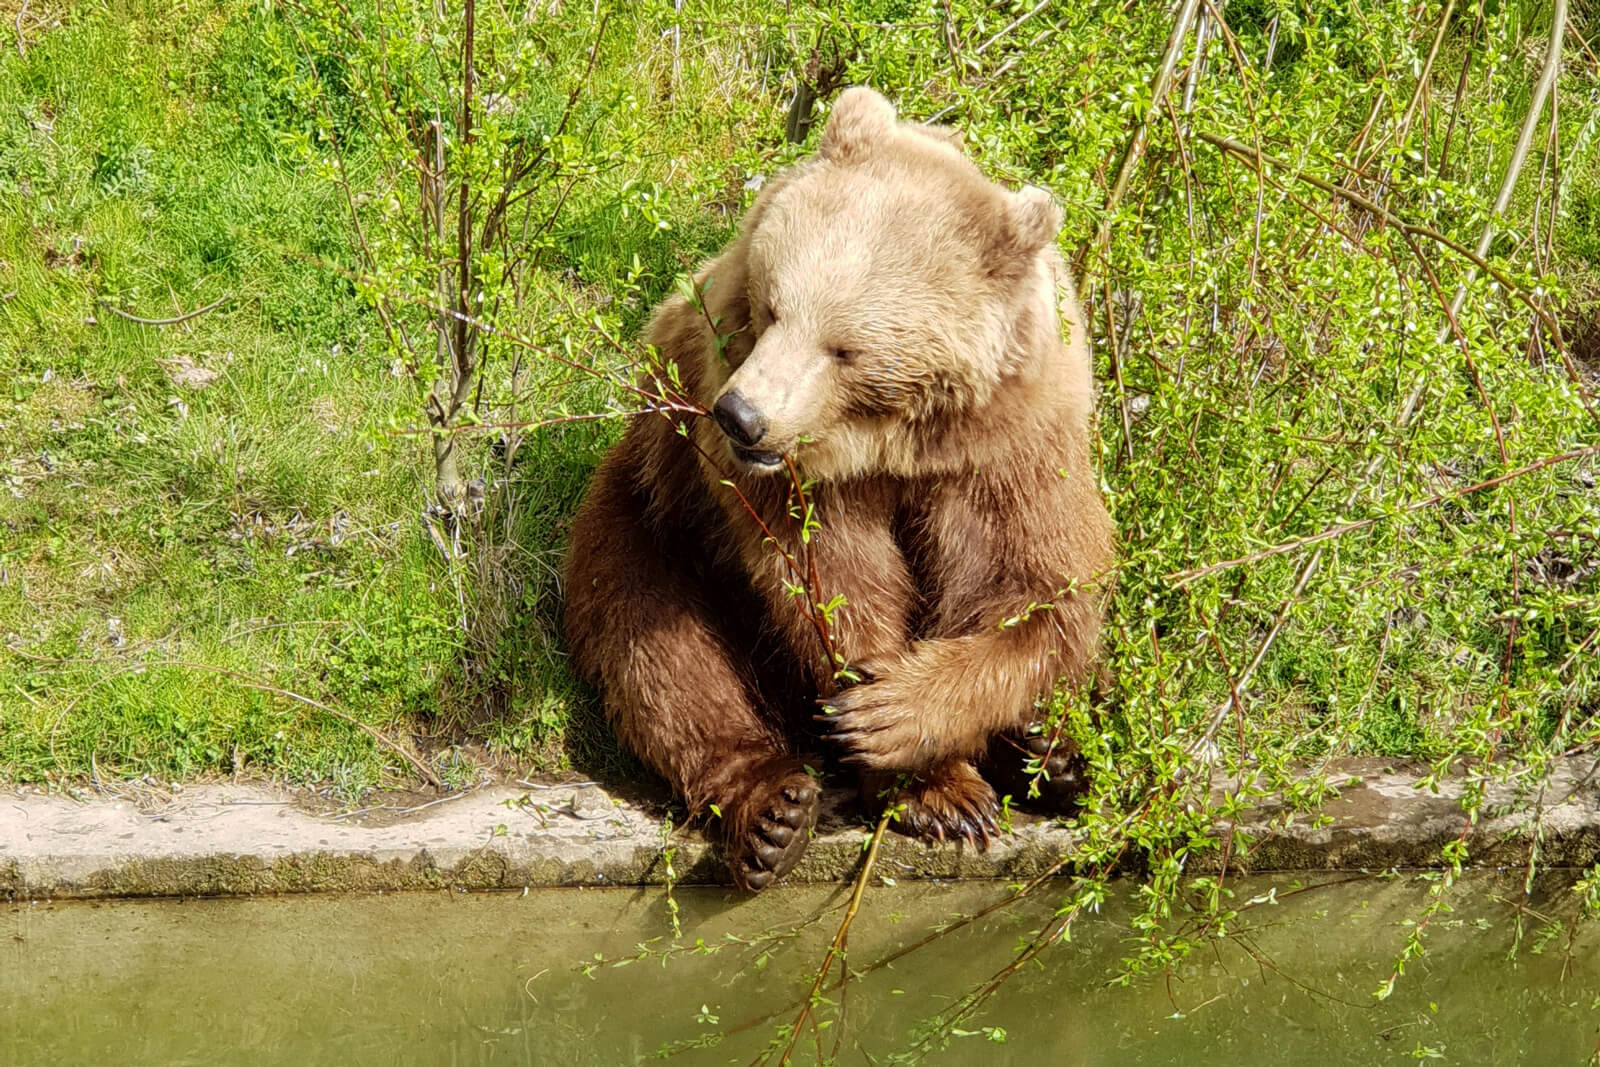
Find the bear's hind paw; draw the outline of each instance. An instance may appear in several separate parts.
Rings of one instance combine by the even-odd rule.
[[[749,892],[756,892],[785,877],[800,859],[809,843],[820,805],[820,790],[816,781],[804,770],[793,770],[752,793],[740,805],[741,815],[732,821],[726,844],[730,872],[737,887]]]
[[[1002,735],[995,738],[983,763],[983,773],[1000,792],[1010,795],[1016,804],[1027,809],[1049,815],[1066,816],[1074,814],[1089,786],[1088,763],[1076,743],[1065,735],[1052,739],[1053,731],[1038,723],[1029,725],[1020,735]]]
[[[969,762],[951,759],[916,777],[896,798],[903,807],[894,828],[910,836],[937,843],[962,839],[980,849],[986,849],[990,839],[998,834],[999,803],[994,791]]]

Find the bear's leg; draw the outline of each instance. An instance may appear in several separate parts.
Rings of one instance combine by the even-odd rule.
[[[915,775],[894,799],[905,807],[894,828],[909,835],[940,842],[961,838],[982,846],[997,833],[999,806],[995,792],[971,762],[951,758]],[[899,781],[899,775],[883,772],[868,772],[861,776],[860,790],[862,803],[873,814],[880,812]]]
[[[642,503],[627,489],[628,477],[610,463],[600,471],[574,524],[567,580],[566,630],[569,646],[582,672],[600,689],[608,718],[623,745],[664,778],[696,813],[715,807],[733,878],[742,889],[757,890],[788,873],[803,853],[816,819],[821,794],[788,737],[763,711],[750,656],[736,653],[740,641],[710,606],[719,591],[707,590],[642,524]]]
[[[992,741],[981,765],[983,775],[1002,795],[1009,795],[1018,806],[1054,815],[1066,815],[1074,812],[1082,795],[1088,788],[1087,762],[1076,743],[1066,736],[1055,736],[1048,725],[1036,722],[1017,733],[997,735]],[[1031,795],[1036,784],[1038,796]]]

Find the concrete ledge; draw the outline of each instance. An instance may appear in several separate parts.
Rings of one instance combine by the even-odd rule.
[[[477,890],[576,885],[660,884],[667,879],[666,849],[681,883],[725,883],[727,875],[714,849],[697,834],[680,832],[664,843],[659,810],[615,798],[596,786],[487,787],[406,809],[354,815],[308,811],[304,795],[270,786],[209,784],[187,787],[176,793],[74,798],[19,789],[0,795],[0,895],[21,898],[187,896],[458,887]],[[1436,795],[1415,788],[1421,771],[1395,771],[1375,761],[1346,761],[1329,777],[1341,790],[1323,809],[1333,822],[1313,830],[1310,815],[1285,820],[1276,804],[1263,804],[1241,825],[1255,845],[1247,854],[1233,849],[1230,866],[1253,870],[1376,870],[1439,864],[1441,847],[1459,837],[1467,823],[1458,803],[1465,784],[1448,781]],[[1558,765],[1541,802],[1503,787],[1492,790],[1484,816],[1466,837],[1474,865],[1507,866],[1525,863],[1537,836],[1542,864],[1585,868],[1600,859],[1600,783],[1591,759]],[[894,878],[1018,879],[1047,871],[1072,846],[1072,832],[1046,820],[1021,820],[984,853],[961,844],[929,847],[891,833],[880,855],[880,872]],[[829,810],[792,882],[829,882],[851,877],[867,833],[848,811]]]

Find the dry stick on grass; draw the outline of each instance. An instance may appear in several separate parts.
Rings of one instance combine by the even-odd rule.
[[[26,59],[26,54],[23,25],[23,20],[27,13],[31,0],[24,0],[21,4],[15,19],[16,45],[19,58]]]
[[[443,788],[443,783],[428,766],[396,742],[369,725],[346,713],[314,699],[286,689],[257,681],[240,672],[218,666],[185,661],[163,661],[149,666],[173,666],[216,673],[232,678],[244,687],[284,697],[316,709],[358,728],[389,749],[399,755],[416,770],[423,779],[436,788]]]
[[[116,307],[98,295],[95,296],[96,301],[102,308],[123,319],[141,325],[157,327],[180,324],[199,317],[219,308],[231,299],[231,294],[224,294],[221,298],[201,308],[169,318],[147,318],[131,314]]]
[[[117,678],[151,669],[178,668],[216,673],[233,679],[244,687],[280,696],[304,704],[358,728],[401,757],[416,770],[423,779],[436,788],[443,788],[443,783],[429,767],[396,742],[369,725],[346,713],[314,699],[287,689],[261,682],[241,672],[214,665],[182,660],[160,660],[132,664],[93,682],[90,689],[109,683]],[[71,701],[56,717],[56,727],[52,728],[51,743],[53,748],[55,729],[90,690],[86,690]]]

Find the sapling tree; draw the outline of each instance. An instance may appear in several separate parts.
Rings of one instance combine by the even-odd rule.
[[[615,319],[586,304],[581,287],[551,283],[550,259],[566,212],[617,168],[629,152],[632,87],[597,87],[592,76],[606,43],[610,16],[596,8],[592,19],[564,19],[553,9],[417,2],[351,6],[336,0],[284,1],[283,8],[305,57],[304,91],[318,121],[297,147],[344,192],[358,263],[352,277],[383,326],[394,368],[413,382],[419,425],[394,431],[426,440],[433,481],[420,517],[457,583],[463,626],[477,645],[491,646],[505,624],[504,587],[517,581],[500,563],[496,546],[515,537],[511,470],[524,430],[651,411],[676,420],[706,417],[702,407],[678,387],[675,368],[660,366],[647,346],[624,336]],[[840,669],[826,616],[839,606],[821,595],[815,568],[782,547],[785,541],[808,547],[813,525],[798,471],[791,471],[792,514],[761,517],[740,498],[754,520],[793,522],[797,537],[768,536],[793,578],[796,608],[810,619],[819,636],[818,676],[828,685]],[[686,257],[679,294],[704,308]],[[527,380],[564,376],[565,387],[528,389]],[[630,206],[646,214],[653,209],[652,192],[641,190]],[[526,393],[541,393],[538,410],[522,413]],[[493,450],[474,445],[487,431],[496,438]],[[740,494],[731,477],[722,488]]]
[[[549,233],[577,185],[605,170],[606,160],[588,151],[596,126],[618,102],[598,103],[585,94],[605,33],[604,17],[589,27],[587,48],[572,55],[573,33],[567,24],[491,5],[406,2],[351,7],[335,0],[284,2],[306,57],[307,89],[321,122],[300,146],[346,194],[358,257],[358,286],[376,311],[400,370],[412,379],[427,427],[435,490],[425,516],[460,555],[462,529],[482,512],[483,481],[465,468],[461,432],[483,418],[487,365],[506,356],[528,319],[530,273],[548,247]],[[556,79],[570,86],[552,110]]]

